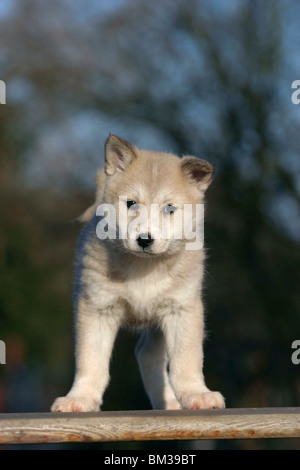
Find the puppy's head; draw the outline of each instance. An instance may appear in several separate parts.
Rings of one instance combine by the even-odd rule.
[[[196,235],[199,215],[198,206],[202,207],[204,194],[212,179],[213,167],[210,163],[191,156],[180,158],[171,154],[138,149],[119,137],[110,135],[106,142],[105,149],[106,156],[105,171],[107,176],[104,194],[104,200],[108,207],[112,207],[113,217],[109,219],[116,224],[116,243],[124,249],[137,256],[146,257],[151,257],[179,252],[188,243],[192,242]]]

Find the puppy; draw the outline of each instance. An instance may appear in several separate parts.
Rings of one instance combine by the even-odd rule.
[[[203,308],[201,297],[204,255],[202,244],[197,241],[197,207],[202,207],[205,192],[212,180],[213,166],[207,162],[191,156],[180,158],[172,154],[140,150],[117,136],[110,135],[105,144],[105,170],[98,172],[96,202],[79,218],[85,224],[79,237],[75,265],[74,304],[76,327],[76,370],[74,382],[67,396],[55,399],[51,411],[80,412],[98,411],[102,403],[102,398],[109,381],[109,365],[114,342],[119,328],[125,325],[144,329],[136,348],[136,355],[145,388],[154,409],[188,409],[221,408],[225,407],[222,395],[207,388],[203,376],[203,351],[202,346],[204,329]],[[188,207],[189,213],[190,231],[182,230],[185,211]],[[163,232],[163,225],[168,227],[168,237]],[[154,206],[156,217],[151,212]]]

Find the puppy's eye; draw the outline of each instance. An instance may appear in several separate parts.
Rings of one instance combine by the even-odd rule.
[[[127,207],[132,209],[134,209],[132,210],[137,209],[137,203],[134,201],[127,201]]]
[[[166,214],[171,214],[175,212],[177,208],[170,204],[166,205],[163,209],[163,212]]]

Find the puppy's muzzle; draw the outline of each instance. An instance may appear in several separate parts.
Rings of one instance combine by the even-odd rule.
[[[154,241],[154,240],[151,236],[151,234],[142,234],[137,238],[137,242],[140,247],[144,249],[150,246]]]

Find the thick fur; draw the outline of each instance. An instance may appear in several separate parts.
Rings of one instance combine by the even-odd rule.
[[[109,382],[109,363],[115,339],[120,327],[126,325],[144,329],[136,348],[136,355],[145,387],[153,408],[159,409],[200,408],[224,408],[224,399],[220,393],[210,391],[205,384],[203,374],[203,354],[202,347],[204,327],[203,306],[201,299],[204,255],[203,249],[188,251],[185,246],[186,240],[174,239],[164,240],[157,237],[149,247],[141,248],[135,239],[100,240],[97,236],[96,229],[99,218],[96,214],[97,206],[102,202],[114,205],[119,216],[119,195],[126,196],[128,201],[135,201],[148,207],[152,204],[174,204],[180,212],[185,204],[198,204],[203,202],[204,193],[211,181],[213,168],[209,163],[194,157],[178,157],[174,155],[137,149],[122,139],[111,135],[106,144],[106,168],[97,174],[97,191],[95,204],[86,210],[79,220],[86,222],[80,235],[77,246],[74,303],[76,327],[76,371],[73,385],[67,396],[57,398],[52,406],[52,411],[72,412],[77,411],[97,411],[101,407],[103,394]],[[147,219],[141,222],[149,233],[152,228]]]

